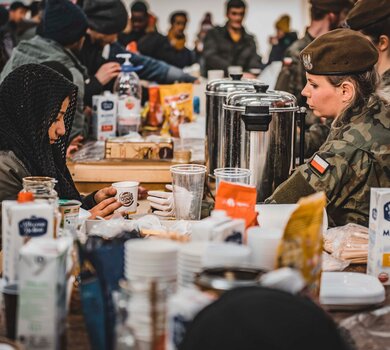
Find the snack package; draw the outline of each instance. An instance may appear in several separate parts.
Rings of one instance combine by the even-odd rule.
[[[298,203],[298,207],[291,215],[285,229],[283,237],[280,244],[277,259],[277,268],[286,267],[294,268],[301,271],[307,285],[308,291],[311,296],[317,296],[319,292],[322,260],[322,249],[323,245],[322,236],[323,211],[326,204],[326,197],[324,193],[320,192],[300,199]]]
[[[180,124],[193,121],[193,85],[189,83],[182,83],[184,84],[159,85],[160,98],[160,102],[163,109],[164,119],[162,134],[169,134],[174,137],[179,137],[179,126]]]
[[[154,85],[156,86],[150,86],[148,90],[149,92],[149,108],[146,117],[146,126],[155,127],[159,127],[163,124],[164,118],[164,116],[160,100],[160,89],[158,85]]]
[[[225,210],[227,215],[231,218],[244,219],[246,228],[253,226],[257,226],[257,213],[255,209],[257,192],[255,187],[253,186],[244,185],[235,183],[221,182],[218,188],[215,203],[215,209],[220,210]]]

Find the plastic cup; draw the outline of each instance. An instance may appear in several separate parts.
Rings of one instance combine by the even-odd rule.
[[[208,70],[207,73],[207,77],[209,81],[217,79],[223,79],[224,77],[224,70]]]
[[[170,168],[172,178],[173,190],[173,195],[175,207],[176,219],[191,220],[200,220],[201,212],[201,208],[203,193],[206,169],[204,165],[186,164],[182,165],[175,165]]]
[[[82,204],[80,201],[74,200],[60,200],[59,203],[59,208],[61,215],[61,226],[64,230],[75,231],[77,228],[79,221],[79,214],[80,208]]]
[[[221,181],[222,181],[234,183],[239,183],[248,185],[250,184],[250,180],[251,172],[249,169],[239,168],[219,168],[214,170],[214,174],[216,179],[216,188],[217,190]]]
[[[17,313],[18,291],[18,287],[16,284],[12,284],[3,287],[3,295],[5,311],[6,335],[10,339],[15,340],[16,336],[16,329]]]
[[[251,263],[253,267],[268,270],[273,270],[275,267],[278,249],[283,233],[283,229],[277,228],[268,228],[252,227],[247,230],[247,244],[250,248],[252,253],[251,256]]]
[[[127,215],[136,213],[137,209],[138,190],[139,182],[131,181],[124,181],[122,182],[117,182],[112,184],[113,187],[116,188],[117,192],[115,198],[123,205],[118,211],[124,211]]]

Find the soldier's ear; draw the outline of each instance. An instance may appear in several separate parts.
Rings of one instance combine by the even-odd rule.
[[[347,81],[342,82],[341,86],[340,86],[342,94],[342,102],[344,103],[351,104],[354,99],[356,91],[355,86],[351,81],[345,80]]]
[[[386,52],[389,48],[389,37],[386,35],[381,35],[379,39],[379,42],[377,46],[378,50],[382,52]]]

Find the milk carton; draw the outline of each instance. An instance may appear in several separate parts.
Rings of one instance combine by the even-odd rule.
[[[72,245],[72,239],[68,237],[63,237],[58,239],[42,239],[32,240],[22,247],[20,254],[19,277],[19,299],[17,331],[18,339],[24,346],[27,350],[51,350],[60,349],[61,341],[61,337],[65,332],[67,278],[66,280],[67,260],[68,252]]]
[[[386,285],[390,285],[390,188],[371,188],[369,227],[369,243],[368,254],[367,273],[374,276],[378,277],[381,282]]]
[[[117,118],[117,96],[112,94],[108,91],[104,91],[104,95],[97,95],[93,96],[92,101],[93,105],[92,122],[92,135],[94,139],[102,141],[106,140],[108,138],[116,136]]]
[[[54,231],[54,218],[53,207],[50,203],[29,201],[23,203],[13,200],[6,200],[2,202],[2,238],[3,260],[3,277],[6,284],[15,284],[18,280],[19,249],[30,239],[35,239],[39,237],[53,237]]]

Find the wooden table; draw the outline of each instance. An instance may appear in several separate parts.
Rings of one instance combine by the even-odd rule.
[[[170,166],[176,163],[169,161],[129,161],[101,160],[101,161],[81,163],[68,162],[68,167],[76,186],[80,193],[90,193],[103,187],[110,186],[113,182],[124,181],[138,181],[148,189],[163,189],[166,184],[171,183]]]

